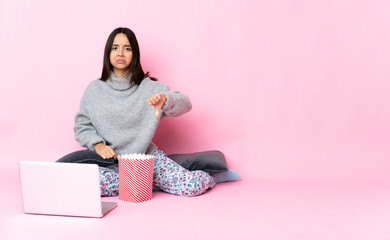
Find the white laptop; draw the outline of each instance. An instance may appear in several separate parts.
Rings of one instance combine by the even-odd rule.
[[[109,212],[117,206],[117,202],[101,202],[100,189],[99,172],[98,165],[94,164],[67,163],[53,162],[45,162],[19,161],[19,169],[24,213],[86,217],[103,217]]]

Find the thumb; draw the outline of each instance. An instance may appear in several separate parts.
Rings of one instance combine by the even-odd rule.
[[[156,119],[159,119],[159,114],[160,108],[158,106],[154,106],[155,110],[155,115]]]

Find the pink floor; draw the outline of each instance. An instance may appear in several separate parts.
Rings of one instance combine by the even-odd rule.
[[[1,194],[0,240],[23,239],[180,239],[354,239],[390,239],[390,191],[388,186],[360,185],[285,183],[268,182],[246,179],[236,182],[219,184],[212,190],[201,196],[193,198],[180,197],[160,192],[155,192],[151,201],[136,204],[120,201],[116,198],[105,198],[106,201],[118,201],[118,207],[102,219],[31,215],[23,214],[18,177],[9,173],[2,173],[0,178]]]

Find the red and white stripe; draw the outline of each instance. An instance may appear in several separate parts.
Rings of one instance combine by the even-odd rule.
[[[132,154],[126,155],[118,156],[119,166],[119,199],[122,200],[136,203],[146,201],[152,199],[153,173],[153,156],[148,155]]]

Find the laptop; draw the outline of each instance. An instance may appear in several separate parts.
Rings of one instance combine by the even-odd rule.
[[[19,169],[23,206],[24,212],[30,214],[58,215],[63,216],[86,217],[92,217],[99,218],[103,217],[117,206],[117,202],[101,202],[99,172],[98,165],[94,164],[48,162],[19,161]]]

